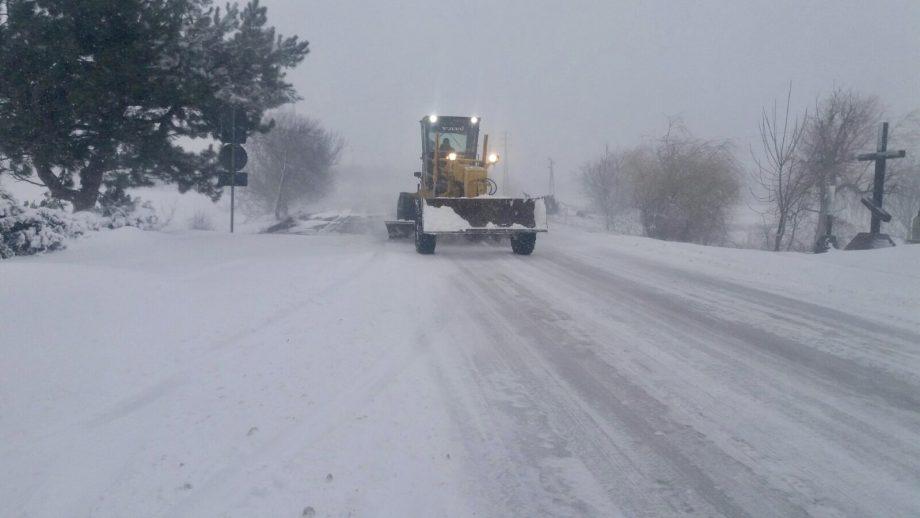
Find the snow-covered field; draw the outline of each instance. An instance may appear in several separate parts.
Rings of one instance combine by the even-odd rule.
[[[144,232],[126,228],[75,241],[66,252],[0,262],[0,516],[664,516],[920,516],[920,246],[818,256],[697,247],[553,226],[530,258],[511,255],[508,245],[440,244],[436,256],[418,256],[408,242],[386,242],[381,222],[378,235],[230,235],[218,232]]]

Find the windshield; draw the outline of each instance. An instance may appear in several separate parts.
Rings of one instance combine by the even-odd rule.
[[[442,116],[435,122],[429,122],[427,118],[422,120],[422,131],[424,146],[424,155],[430,159],[435,153],[436,146],[439,154],[442,158],[453,151],[467,158],[475,158],[478,136],[478,126],[471,123],[469,117],[447,116]]]
[[[467,137],[466,133],[441,133],[438,135],[439,141],[439,145],[438,150],[440,154],[444,155],[451,152],[465,153],[467,146]],[[429,142],[429,149],[434,150],[435,148],[435,135],[432,135]]]

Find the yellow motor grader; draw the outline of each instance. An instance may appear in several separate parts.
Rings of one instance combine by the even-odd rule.
[[[484,136],[480,155],[478,140],[481,119],[473,117],[429,115],[421,119],[422,157],[422,171],[414,173],[418,180],[417,192],[400,192],[397,204],[397,220],[385,221],[390,239],[414,237],[417,252],[421,254],[434,254],[438,235],[459,234],[474,236],[509,236],[513,253],[523,255],[530,255],[535,247],[536,233],[547,231],[546,210],[543,198],[513,198],[496,196],[497,185],[489,176],[489,171],[499,160],[499,155],[488,149],[488,135]]]

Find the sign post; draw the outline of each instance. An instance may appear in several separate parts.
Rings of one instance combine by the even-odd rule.
[[[231,201],[230,232],[234,233],[235,217],[235,186],[248,186],[248,174],[238,172],[243,169],[248,161],[248,156],[242,145],[247,140],[248,124],[244,111],[238,111],[236,107],[232,106],[229,111],[221,118],[220,131],[220,140],[224,143],[218,155],[218,162],[225,172],[218,174],[218,187],[230,186]]]
[[[230,159],[230,166],[229,171],[231,176],[233,176],[231,184],[231,202],[230,225],[230,233],[234,232],[235,201],[235,183],[236,165],[235,158],[236,154],[235,149],[235,132],[236,128],[234,115],[233,117],[234,121],[231,127],[232,127],[231,134],[234,138],[231,144]],[[235,113],[235,108],[231,108],[231,113]]]
[[[845,250],[863,250],[895,246],[889,235],[881,233],[881,223],[890,221],[892,217],[883,207],[883,200],[886,165],[886,161],[890,159],[905,158],[906,150],[892,151],[887,150],[888,140],[888,132],[889,126],[888,122],[883,122],[879,130],[876,152],[872,153],[860,154],[855,158],[859,161],[874,161],[875,165],[872,198],[864,197],[860,200],[871,212],[870,232],[857,234],[851,242],[846,246]]]

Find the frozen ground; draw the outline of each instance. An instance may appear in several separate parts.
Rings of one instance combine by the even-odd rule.
[[[66,252],[0,263],[0,516],[638,516],[917,516],[920,506],[920,246],[815,256],[707,248],[551,228],[531,257],[512,256],[507,246],[440,244],[436,256],[417,256],[409,243],[384,241],[382,223],[379,235],[227,235],[223,233],[112,231],[75,242]]]

